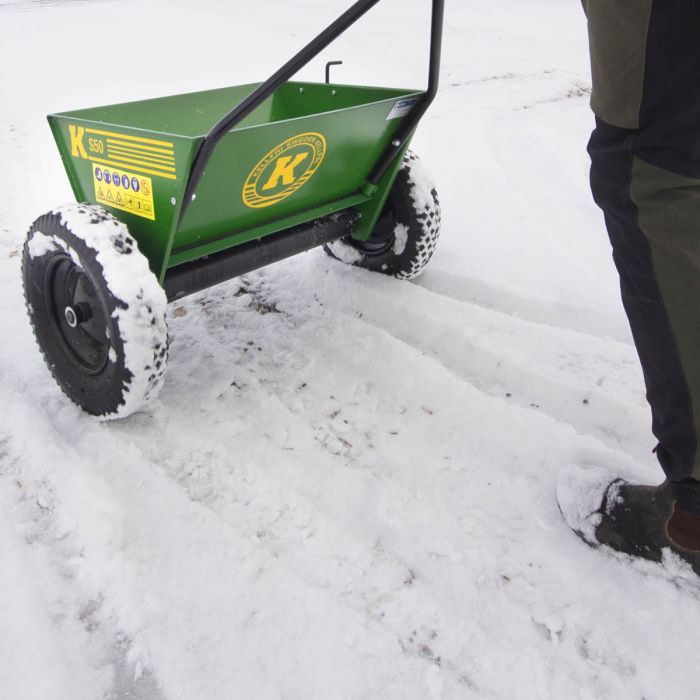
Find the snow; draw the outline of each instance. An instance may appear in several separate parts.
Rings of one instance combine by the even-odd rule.
[[[342,240],[336,240],[328,244],[329,248],[338,259],[346,264],[351,264],[360,262],[363,256],[361,252],[349,244]]]
[[[100,425],[73,406],[54,384],[35,346],[21,299],[20,251],[31,220],[72,196],[44,117],[48,112],[260,80],[344,9],[348,0],[243,3],[170,1],[0,2],[0,75],[5,91],[0,127],[2,206],[0,210],[0,305],[5,325],[0,356],[0,694],[14,700],[288,698],[520,698],[696,698],[700,674],[695,663],[700,619],[697,582],[672,553],[663,567],[587,548],[571,531],[556,507],[575,465],[648,483],[660,482],[641,375],[627,329],[603,223],[587,189],[588,75],[585,23],[576,0],[464,0],[448,3],[442,88],[413,145],[438,184],[443,214],[443,235],[427,272],[411,284],[343,265],[318,250],[232,281],[169,307],[170,367],[159,399],[127,420]],[[336,80],[413,87],[425,77],[424,33],[429,2],[388,0],[301,75],[322,80],[324,61],[343,58]]]
[[[394,232],[394,236],[393,251],[395,255],[399,256],[404,253],[408,240],[408,234],[409,232],[408,227],[400,223],[396,225]]]
[[[44,234],[40,231],[36,231],[32,237],[28,242],[27,248],[30,258],[39,258],[50,252],[58,249],[58,244],[54,237]]]
[[[604,495],[609,494],[607,509],[609,511],[616,501],[615,494],[619,487],[615,482],[615,475],[605,469],[593,466],[571,465],[560,473],[557,488],[557,500],[571,528],[582,535],[587,542],[595,543],[595,531],[601,521],[602,517],[598,511],[602,506]]]
[[[420,212],[428,211],[434,208],[434,199],[432,193],[435,186],[434,177],[429,171],[418,168],[411,168],[409,171],[409,181],[411,185],[410,195],[416,210]]]

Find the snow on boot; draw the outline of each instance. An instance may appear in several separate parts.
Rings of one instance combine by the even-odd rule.
[[[670,548],[690,565],[700,577],[700,519],[681,510],[675,502],[669,482],[665,482],[658,486],[633,485],[601,469],[577,467],[567,470],[561,475],[557,490],[557,499],[561,511],[570,528],[588,544],[594,547],[606,546],[620,553],[657,562],[663,562],[664,550]]]

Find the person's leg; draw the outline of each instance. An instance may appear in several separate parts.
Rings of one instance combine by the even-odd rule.
[[[663,357],[651,350],[651,357],[642,359],[654,418],[654,431],[659,441],[657,456],[672,485],[677,502],[687,512],[700,516],[700,453],[697,445],[700,426],[700,181],[665,170],[635,157],[632,165],[631,196],[637,210],[639,226],[649,243],[650,257],[660,293],[660,298],[667,314],[668,337],[657,340],[657,344],[664,349]],[[700,142],[700,124],[696,138]]]
[[[700,516],[700,464],[698,458],[698,440],[700,416],[700,353],[694,350],[700,347],[700,181],[692,181],[651,165],[633,156],[639,132],[614,127],[599,119],[588,148],[591,158],[591,185],[594,198],[603,211],[620,280],[622,298],[641,363],[652,413],[652,429],[659,442],[657,455],[677,499],[684,510]]]
[[[700,70],[700,4],[692,0],[641,0],[637,4],[618,0],[583,0],[588,13],[594,85],[592,105],[599,118],[588,148],[592,159],[591,184],[594,198],[603,211],[621,284],[622,297],[642,366],[652,415],[652,428],[658,440],[657,455],[668,480],[660,487],[633,486],[597,473],[576,477],[568,474],[560,485],[559,502],[568,523],[591,544],[605,544],[629,554],[660,560],[662,548],[670,544],[700,553],[700,456],[697,444],[700,433],[700,195],[700,82],[696,78]],[[585,490],[589,500],[587,512],[577,500],[576,490]],[[700,575],[700,554],[686,556]]]

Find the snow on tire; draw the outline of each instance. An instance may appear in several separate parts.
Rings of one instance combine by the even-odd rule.
[[[27,309],[38,345],[51,372],[65,394],[90,414],[108,419],[124,417],[140,409],[157,394],[163,382],[168,355],[165,294],[125,225],[101,207],[83,204],[72,204],[54,210],[37,219],[29,230],[23,252],[23,282]]]
[[[417,156],[409,151],[404,157],[403,162],[378,223],[369,240],[362,242],[354,240],[350,237],[323,246],[327,253],[341,261],[402,279],[414,279],[423,271],[433,255],[440,233],[441,215],[437,191],[430,177]]]

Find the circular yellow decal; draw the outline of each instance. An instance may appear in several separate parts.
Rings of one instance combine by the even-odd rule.
[[[247,178],[242,194],[244,203],[250,208],[263,208],[277,204],[291,196],[307,183],[316,172],[325,158],[326,150],[326,140],[322,134],[311,132],[298,135],[287,140],[268,153],[256,166]]]

